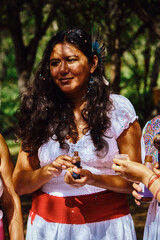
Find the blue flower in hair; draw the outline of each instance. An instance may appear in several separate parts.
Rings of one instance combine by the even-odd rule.
[[[92,44],[92,49],[94,53],[95,51],[98,57],[99,63],[100,65],[102,61],[101,53],[101,50],[99,46],[99,43],[97,41],[93,41]]]

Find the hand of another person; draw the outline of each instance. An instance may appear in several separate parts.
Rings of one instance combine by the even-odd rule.
[[[156,172],[154,173],[160,176],[160,171],[158,162],[157,162],[153,165],[154,167],[153,168],[153,172]]]
[[[142,190],[141,185],[140,187],[139,183],[133,183],[133,185],[132,185],[134,189],[132,192],[132,194],[135,199],[135,202],[138,206],[142,203],[140,201],[142,197],[138,192],[141,192]]]
[[[89,184],[91,182],[92,178],[92,176],[93,176],[91,172],[85,169],[81,169],[76,167],[72,168],[67,170],[65,175],[64,177],[64,181],[68,184],[69,184],[73,187],[78,187],[76,188],[84,186],[85,184]],[[80,179],[74,179],[72,176],[73,172],[78,173],[76,174],[80,174]]]
[[[74,167],[74,164],[72,162],[72,158],[70,156],[66,155],[61,155],[55,159],[52,163],[47,165],[42,168],[43,173],[42,174],[46,175],[50,175],[52,177],[56,177],[60,175],[63,169],[64,170],[68,168]]]
[[[126,180],[134,181],[138,181],[138,182],[142,181],[143,173],[147,170],[145,166],[143,164],[127,160],[123,160],[114,158],[113,161],[112,169],[118,174],[122,177],[128,179]]]

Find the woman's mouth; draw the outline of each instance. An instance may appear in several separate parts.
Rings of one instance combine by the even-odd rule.
[[[65,77],[63,78],[59,78],[59,81],[62,83],[67,83],[73,79],[73,77]]]

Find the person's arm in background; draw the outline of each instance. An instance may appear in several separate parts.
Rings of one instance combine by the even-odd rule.
[[[83,186],[84,184],[88,184],[99,187],[108,189],[114,191],[118,192],[127,193],[131,192],[133,190],[132,185],[132,183],[125,179],[124,179],[117,175],[97,175],[93,174],[89,171],[84,169],[74,169],[74,173],[75,172],[81,175],[81,179],[75,180],[72,177],[71,171],[70,173],[68,170],[65,176],[65,182],[74,186],[77,187]],[[141,162],[141,146],[140,142],[141,138],[141,129],[139,124],[137,120],[132,124],[130,124],[129,128],[123,131],[123,132],[119,137],[117,141],[118,143],[119,148],[119,152],[124,154],[128,154],[132,162],[133,161]]]
[[[117,159],[114,159],[114,163],[112,167],[116,172],[118,174],[120,174],[120,176],[131,181],[142,182],[146,187],[150,186],[149,189],[158,201],[160,202],[160,177],[159,179],[160,174],[160,170],[154,168],[153,171],[147,168],[145,165],[138,163],[130,161],[121,160]],[[137,205],[140,205],[140,201],[142,196],[139,194],[137,193],[140,192],[142,190],[138,183],[133,183],[133,186],[135,190],[131,194],[135,197],[135,201]]]
[[[0,172],[4,187],[3,192],[1,199],[2,210],[7,222],[8,230],[10,238],[10,240],[22,240],[24,239],[23,226],[23,222],[21,208],[21,203],[20,199],[16,193],[15,193],[12,181],[13,163],[11,159],[11,158],[8,147],[2,135],[0,133]]]

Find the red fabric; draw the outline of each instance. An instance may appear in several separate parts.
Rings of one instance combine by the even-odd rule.
[[[31,218],[31,223],[32,225],[35,218],[36,214],[34,212],[30,211],[30,214],[29,214]]]
[[[35,214],[40,216],[49,222],[63,223],[70,224],[82,224],[96,222],[103,221],[116,218],[121,217],[130,213],[129,208],[128,202],[125,194],[110,192],[112,191],[106,191],[94,194],[85,195],[81,196],[67,197],[59,197],[51,196],[48,194],[39,191],[33,194],[31,213],[35,218]],[[35,219],[31,219],[32,222]]]
[[[0,240],[5,240],[4,228],[3,223],[3,219],[0,219]]]

